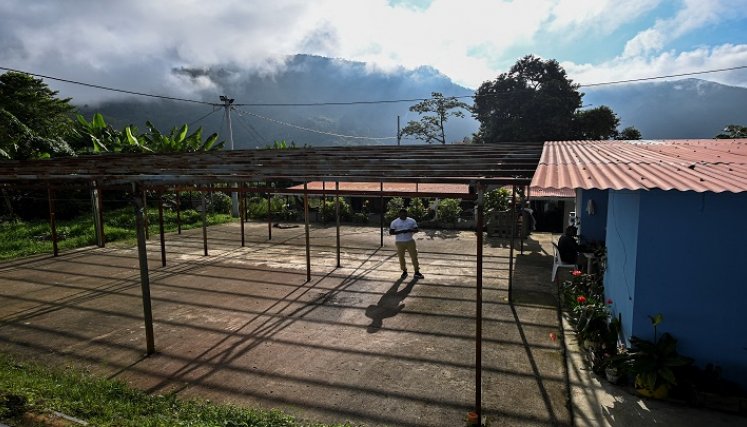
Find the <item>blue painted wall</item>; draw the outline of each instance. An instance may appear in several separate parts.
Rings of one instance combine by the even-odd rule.
[[[637,192],[637,196],[623,192],[610,191],[607,238],[609,268],[605,276],[605,286],[616,313],[622,313],[625,336],[635,335],[649,339],[653,338],[653,331],[648,316],[661,312],[665,319],[658,329],[658,333],[669,332],[679,341],[678,349],[681,354],[695,358],[698,366],[710,363],[723,367],[722,375],[747,387],[747,334],[743,331],[747,320],[745,305],[747,297],[747,193],[702,193],[653,190]]]
[[[580,232],[582,240],[586,242],[593,241],[605,242],[606,236],[607,213],[608,207],[608,190],[581,190],[580,203],[577,207],[577,215],[580,215]],[[594,204],[594,214],[588,214],[587,209],[589,199]]]
[[[612,300],[612,313],[621,320],[623,333],[627,339],[634,330],[634,311],[636,275],[636,262],[638,246],[639,210],[639,202],[640,196],[638,192],[609,190],[608,198],[606,246],[607,248],[607,264],[604,279],[606,298]]]

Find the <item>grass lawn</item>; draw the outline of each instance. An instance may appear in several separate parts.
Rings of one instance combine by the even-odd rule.
[[[13,426],[54,426],[77,425],[66,421],[59,413],[84,421],[91,425],[104,427],[111,426],[124,426],[140,427],[157,426],[290,427],[312,426],[321,427],[341,427],[349,424],[337,424],[333,425],[304,423],[277,410],[268,411],[242,408],[230,405],[220,405],[205,401],[182,401],[174,395],[152,396],[131,388],[122,382],[96,378],[86,373],[71,368],[61,369],[51,369],[31,363],[15,361],[7,356],[0,355],[0,422]]]
[[[52,253],[51,229],[48,221],[43,220],[27,221],[20,221],[0,223],[0,260],[4,260],[45,253]],[[88,214],[73,219],[57,221],[58,247],[60,251],[92,245],[96,243],[95,233],[92,216]],[[106,212],[104,216],[104,233],[107,242],[121,242],[135,244],[136,233],[135,228],[135,216],[132,208],[126,208]],[[194,210],[185,210],[180,213],[182,228],[188,229],[202,226],[202,218],[200,213]],[[149,231],[151,236],[159,234],[158,209],[148,209],[148,215]],[[176,215],[174,211],[164,210],[164,227],[166,231],[177,231]],[[230,215],[222,214],[208,214],[208,225],[213,225],[229,222],[233,220]]]

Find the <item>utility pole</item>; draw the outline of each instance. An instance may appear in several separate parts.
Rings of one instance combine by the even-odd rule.
[[[397,119],[397,144],[399,147],[401,139],[400,122],[400,117],[398,114]]]
[[[224,103],[225,114],[229,136],[229,146],[231,151],[235,150],[234,149],[234,144],[230,112],[231,107],[234,101],[234,99],[222,95],[218,98]],[[239,217],[239,207],[238,192],[231,192],[232,206],[231,213],[233,217]]]

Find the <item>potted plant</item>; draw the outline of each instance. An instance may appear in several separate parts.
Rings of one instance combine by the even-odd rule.
[[[630,355],[630,372],[635,375],[635,384],[636,390],[640,395],[662,399],[667,397],[671,387],[677,384],[672,367],[685,366],[692,363],[692,359],[680,356],[676,351],[677,341],[670,333],[664,333],[661,337],[657,337],[656,327],[663,319],[661,313],[650,317],[654,330],[654,341],[649,341],[634,336],[630,339],[633,349]]]

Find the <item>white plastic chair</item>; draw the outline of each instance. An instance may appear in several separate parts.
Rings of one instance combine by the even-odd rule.
[[[553,242],[554,256],[552,272],[552,282],[556,282],[558,268],[569,268],[575,270],[578,268],[576,264],[570,263],[564,263],[560,258],[558,249],[557,244]]]

